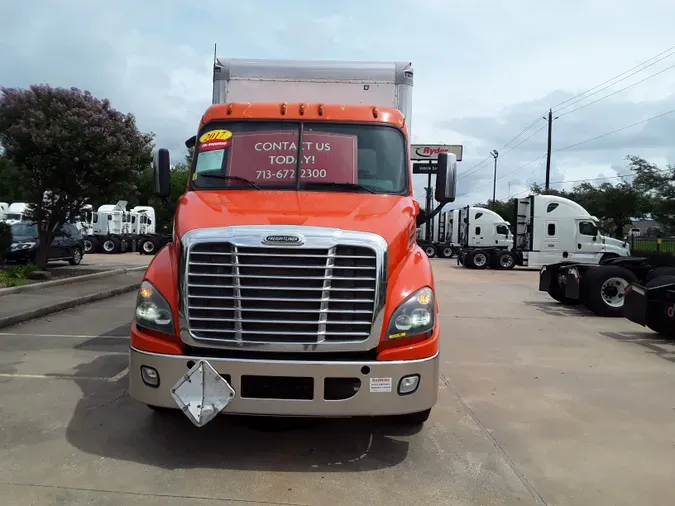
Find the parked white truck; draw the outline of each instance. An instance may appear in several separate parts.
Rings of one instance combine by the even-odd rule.
[[[515,264],[515,259],[512,254],[506,254],[513,246],[513,236],[510,229],[510,223],[506,221],[497,213],[491,210],[479,207],[467,206],[460,209],[458,215],[457,224],[459,249],[458,256],[458,264],[471,268],[482,269],[489,265],[505,269],[511,269]]]
[[[21,222],[26,220],[26,212],[28,208],[29,204],[21,202],[16,202],[8,205],[4,210],[0,209],[2,213],[2,220],[10,225]]]
[[[98,251],[109,254],[120,253],[131,250],[136,250],[143,254],[155,254],[157,250],[167,243],[170,237],[156,233],[156,218],[154,208],[149,206],[137,206],[127,211],[127,201],[119,201],[115,204],[105,204],[98,207],[96,212],[89,205],[77,226],[85,237],[85,253],[92,253]]]
[[[563,197],[548,195],[533,195],[517,200],[514,211],[515,232],[513,246],[507,251],[502,248],[486,247],[474,249],[473,256],[478,255],[478,263],[469,264],[469,259],[464,263],[467,267],[482,268],[491,265],[501,268],[511,268],[515,265],[534,268],[565,261],[587,264],[597,264],[601,261],[616,257],[624,257],[630,255],[630,248],[627,242],[604,236],[599,233],[599,221],[580,205]]]

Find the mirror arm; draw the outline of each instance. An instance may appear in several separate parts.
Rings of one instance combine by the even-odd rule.
[[[425,214],[424,218],[422,219],[424,220],[419,223],[418,222],[418,227],[430,221],[437,215],[441,212],[442,208],[449,202],[444,202],[440,204],[429,214]]]

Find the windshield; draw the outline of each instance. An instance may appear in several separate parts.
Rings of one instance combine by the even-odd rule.
[[[22,219],[22,215],[17,213],[8,213],[6,214],[5,215],[5,219],[11,220],[15,220],[19,221]]]
[[[300,172],[296,174],[300,124],[287,122],[222,122],[208,125],[201,133],[196,148],[196,161],[191,180],[192,189],[296,189],[324,191],[333,188],[338,191],[369,191],[375,193],[408,194],[408,180],[404,137],[396,128],[376,125],[325,124],[305,123],[303,127]]]
[[[13,237],[25,237],[38,238],[37,225],[33,223],[27,223],[19,223],[11,225],[11,232]]]

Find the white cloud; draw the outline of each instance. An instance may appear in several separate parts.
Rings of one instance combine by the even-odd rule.
[[[212,0],[195,3],[177,0],[134,2],[127,0],[107,3],[76,0],[56,3],[42,0],[25,3],[2,3],[0,14],[0,85],[23,86],[44,81],[57,86],[76,86],[110,98],[116,108],[136,114],[140,128],[156,132],[158,142],[180,157],[185,139],[194,133],[201,114],[210,103],[212,50],[217,41],[220,55],[229,57],[411,60],[416,68],[413,140],[419,142],[465,144],[465,158],[459,170],[466,172],[553,105],[626,70],[672,45],[672,21],[675,17],[675,4],[666,0],[643,0],[638,10],[630,0],[543,2],[536,0],[479,0],[472,2],[428,0],[412,4],[401,0],[346,1],[330,4],[299,0],[287,2],[256,0],[235,3]],[[675,114],[553,155],[551,180],[557,181],[616,175],[624,168],[623,158],[630,153],[646,156],[658,164],[675,159],[670,133],[675,125]],[[674,108],[673,70],[557,120],[553,128],[555,150]],[[521,190],[526,181],[543,181],[544,163],[527,164],[544,154],[545,129],[499,160],[498,198]],[[483,168],[460,180],[460,191],[469,193],[457,202],[478,202],[492,195],[492,165],[489,159]],[[596,98],[675,63],[673,57],[592,98]],[[423,201],[424,176],[415,180],[416,196]]]

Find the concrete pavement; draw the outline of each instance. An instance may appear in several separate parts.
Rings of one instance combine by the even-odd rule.
[[[473,271],[457,268],[452,261],[436,260],[434,264],[443,329],[442,362],[443,384],[429,423],[416,433],[406,433],[380,423],[351,420],[313,422],[297,420],[220,418],[200,430],[181,415],[160,416],[129,398],[126,387],[128,333],[135,294],[130,293],[0,331],[0,492],[9,504],[107,504],[171,504],[398,505],[605,505],[668,504],[675,465],[673,393],[675,386],[675,347],[621,319],[600,319],[579,310],[565,309],[536,291],[537,273]]]
[[[3,295],[0,299],[0,329],[35,318],[74,307],[79,305],[97,301],[112,296],[135,290],[139,285],[144,275],[144,270],[140,270],[93,280],[76,282],[62,285],[44,287]]]

